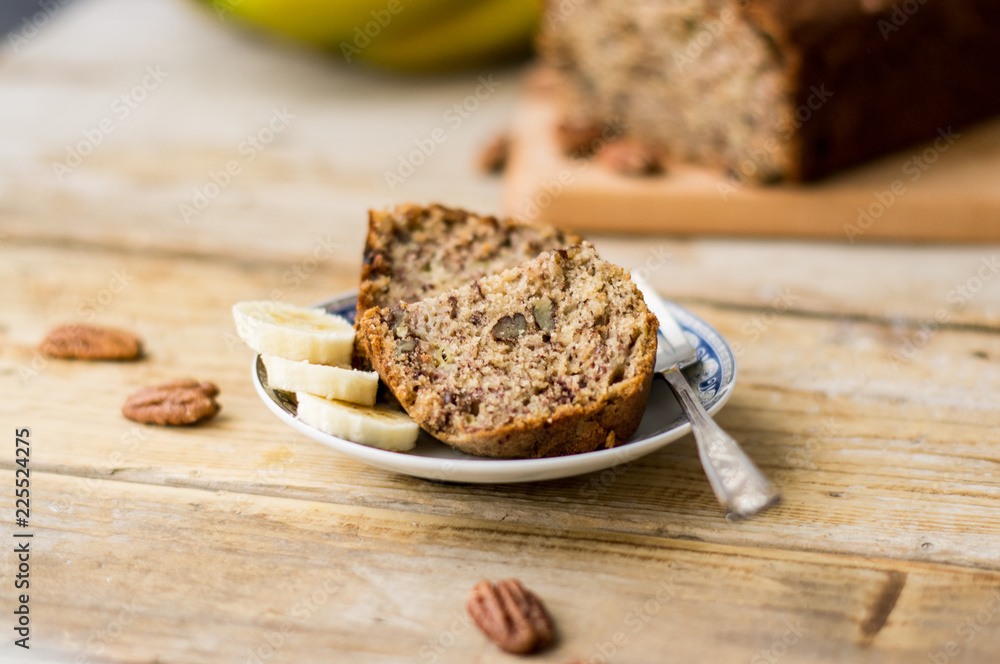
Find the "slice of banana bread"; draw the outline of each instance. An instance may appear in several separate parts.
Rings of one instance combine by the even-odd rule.
[[[479,215],[463,210],[435,204],[424,206],[405,204],[392,209],[377,211],[371,210],[357,305],[358,317],[371,307],[391,307],[401,302],[414,302],[518,265],[540,253],[579,243],[580,237],[549,226]],[[355,344],[354,365],[358,368],[368,368],[361,340]]]
[[[473,455],[506,458],[543,457],[587,452],[624,443],[639,426],[649,392],[655,355],[657,322],[623,269],[601,260],[591,244],[583,244],[543,254],[519,266],[419,302],[368,310],[359,321],[360,335],[375,369],[409,414],[421,427],[447,444]]]

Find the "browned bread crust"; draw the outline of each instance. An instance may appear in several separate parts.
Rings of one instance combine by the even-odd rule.
[[[559,3],[551,3],[541,46],[547,60],[561,71],[568,85],[567,112],[578,122],[602,123],[614,118],[634,138],[659,146],[675,158],[726,170],[748,181],[812,180],[921,141],[947,142],[950,133],[1000,112],[1000,88],[995,81],[1000,65],[1000,4],[993,0],[704,0],[688,3],[621,3],[610,0],[578,0],[570,13],[560,14]]]
[[[360,337],[376,371],[413,419],[436,438],[471,455],[504,458],[532,458],[581,453],[624,443],[637,429],[646,406],[655,358],[657,322],[623,269],[600,260],[590,244],[544,254],[520,266],[416,303],[368,310],[359,321]]]

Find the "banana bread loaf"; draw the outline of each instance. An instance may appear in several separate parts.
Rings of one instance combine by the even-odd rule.
[[[640,424],[649,392],[655,355],[657,322],[624,270],[600,259],[591,244],[586,243],[544,254],[523,265],[418,302],[367,311],[359,322],[360,334],[374,368],[412,418],[426,431],[451,446],[471,454],[504,458],[553,456],[586,452],[624,443]]]
[[[1000,86],[995,83],[1000,65],[1000,4],[993,0],[690,0],[679,2],[576,0],[570,4],[551,0],[541,42],[544,57],[560,71],[568,89],[566,104],[567,122],[601,124],[615,117],[630,136],[658,147],[675,158],[725,170],[737,178],[754,181],[811,180],[919,141],[948,140],[954,130],[1000,112]]]

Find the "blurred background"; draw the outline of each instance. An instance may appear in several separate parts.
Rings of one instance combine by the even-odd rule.
[[[358,260],[368,208],[409,200],[436,201],[498,213],[499,182],[475,171],[477,152],[509,119],[538,12],[535,2],[441,2],[419,8],[380,0],[367,4],[283,3],[246,0],[212,5],[191,0],[53,0],[49,2],[12,2],[3,4],[5,93],[0,120],[8,129],[0,147],[0,185],[8,234],[31,228],[53,237],[209,252],[251,250],[263,236],[276,257],[299,257],[331,226],[331,218],[355,220],[350,237],[338,237],[353,264]],[[328,29],[326,50],[308,46]],[[367,42],[354,31],[367,25],[372,35]],[[360,15],[333,15],[352,5]]]

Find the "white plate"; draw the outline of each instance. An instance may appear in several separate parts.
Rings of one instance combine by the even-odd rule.
[[[270,388],[267,383],[266,370],[259,356],[253,362],[252,378],[259,395],[269,409],[283,421],[307,436],[351,457],[381,468],[417,477],[446,482],[497,483],[527,482],[567,477],[605,469],[627,463],[661,448],[688,433],[691,428],[664,379],[654,379],[646,410],[637,432],[624,444],[615,448],[574,455],[539,459],[489,459],[471,456],[453,449],[422,431],[416,448],[408,452],[393,452],[366,446],[324,433],[296,419],[296,403],[294,394]],[[735,359],[729,346],[719,333],[706,323],[678,305],[666,302],[697,351],[700,361],[685,371],[709,413],[715,414],[728,400],[734,387],[736,375]],[[353,321],[356,305],[356,291],[317,305]]]

